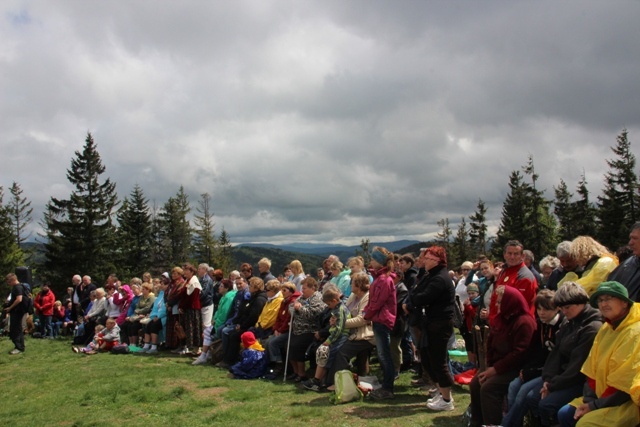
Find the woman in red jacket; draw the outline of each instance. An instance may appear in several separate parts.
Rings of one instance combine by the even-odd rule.
[[[42,287],[41,291],[39,292],[34,300],[34,308],[39,317],[40,323],[40,331],[43,338],[45,337],[53,339],[53,330],[52,321],[55,299],[55,295],[50,289],[50,282],[45,282]]]
[[[508,286],[499,286],[496,290],[496,305],[498,312],[490,328],[487,352],[487,369],[477,374],[470,383],[471,395],[472,426],[489,425],[500,425],[502,420],[502,402],[507,393],[510,382],[517,377],[528,355],[527,351],[536,327],[536,322],[529,310],[529,305],[521,293],[515,288]]]

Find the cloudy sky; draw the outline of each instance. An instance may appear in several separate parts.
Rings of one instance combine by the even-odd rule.
[[[447,216],[453,227],[475,211],[479,197],[486,202],[493,232],[499,221],[510,172],[525,165],[530,154],[549,197],[562,177],[573,190],[584,172],[594,199],[602,190],[602,176],[617,135],[626,127],[635,153],[640,153],[640,2],[588,1],[544,2],[292,1],[125,1],[7,1],[0,2],[0,148],[3,158],[0,183],[6,190],[16,180],[33,203],[35,224],[50,196],[67,198],[72,189],[65,175],[76,150],[81,150],[88,131],[92,133],[109,175],[123,198],[139,183],[150,202],[162,206],[183,184],[195,209],[200,193],[210,193],[217,227],[226,229],[234,242],[328,242],[354,244],[365,236],[373,241],[431,238],[438,230],[437,221]]]

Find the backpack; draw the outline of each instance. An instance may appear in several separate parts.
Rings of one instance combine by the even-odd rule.
[[[356,400],[363,401],[363,394],[354,381],[353,373],[349,370],[342,370],[336,372],[334,376],[335,394],[330,397],[330,401],[335,404],[346,403]]]
[[[24,282],[20,284],[24,290],[23,294],[22,303],[23,310],[30,315],[34,315],[34,307],[32,295],[30,286]]]

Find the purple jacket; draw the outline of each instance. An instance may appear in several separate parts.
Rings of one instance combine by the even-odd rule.
[[[396,317],[396,291],[394,281],[395,273],[388,272],[388,268],[384,267],[376,271],[370,272],[374,278],[369,290],[369,301],[364,311],[364,319],[382,324],[392,330],[394,326]]]

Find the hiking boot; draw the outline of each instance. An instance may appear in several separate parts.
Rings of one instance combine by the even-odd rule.
[[[454,400],[452,396],[449,402],[446,402],[443,397],[440,395],[434,399],[438,400],[436,400],[427,403],[427,408],[428,408],[434,411],[450,411],[454,410]]]
[[[395,397],[393,392],[392,391],[381,388],[374,390],[369,393],[369,396],[375,400],[381,400],[392,399]]]
[[[15,355],[23,353],[20,349],[19,351],[17,348],[12,350],[7,354],[11,355]]]

